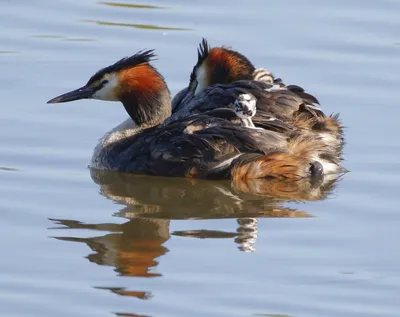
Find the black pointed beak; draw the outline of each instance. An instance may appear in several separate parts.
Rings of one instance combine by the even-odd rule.
[[[80,88],[61,95],[56,97],[52,99],[47,102],[48,104],[53,103],[61,103],[73,101],[82,99],[86,99],[91,98],[94,92],[92,88],[85,86],[84,86]]]

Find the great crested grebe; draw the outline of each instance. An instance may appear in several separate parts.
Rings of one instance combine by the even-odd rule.
[[[255,96],[257,100],[257,113],[262,115],[256,115],[253,119],[256,126],[262,126],[266,114],[281,120],[290,125],[301,133],[311,133],[321,138],[323,143],[339,157],[341,154],[344,143],[343,128],[337,115],[326,116],[319,107],[319,101],[300,87],[296,85],[285,85],[280,78],[275,78],[271,72],[264,68],[255,68],[251,62],[243,55],[227,47],[217,47],[211,48],[204,38],[198,49],[198,60],[192,71],[188,87],[177,93],[172,101],[173,115],[167,120],[165,124],[180,118],[218,108],[225,107],[233,108],[233,99],[244,91]]]
[[[233,86],[229,84],[212,86],[201,91],[197,88],[201,80],[207,80],[206,85],[220,82],[223,77],[213,82],[207,73],[200,75],[198,69],[192,77],[198,84],[191,84],[190,92],[193,96],[187,105],[179,102],[180,111],[175,111],[176,118],[170,121],[171,111],[170,94],[163,77],[149,62],[154,57],[153,50],[140,52],[130,57],[124,58],[112,65],[98,71],[83,87],[52,99],[47,103],[58,103],[90,98],[111,101],[120,101],[131,117],[105,135],[95,149],[91,163],[91,168],[164,176],[179,176],[205,178],[228,178],[237,179],[264,178],[285,178],[293,180],[341,171],[340,161],[336,154],[325,145],[322,138],[310,133],[300,133],[287,123],[262,111],[257,111],[258,125],[264,129],[250,129],[241,125],[233,110],[229,109],[219,109],[218,102],[224,107],[234,102],[239,94],[250,92],[257,98],[259,106],[261,100],[273,108],[286,107],[285,103],[279,103],[281,93],[290,92],[291,97],[304,100],[288,88],[249,80],[238,82]],[[190,113],[197,102],[200,106],[198,110]],[[203,62],[194,69],[202,68]],[[220,89],[220,94],[215,92],[215,88]],[[209,98],[209,109],[207,109],[207,98]],[[215,59],[217,64],[222,61]]]

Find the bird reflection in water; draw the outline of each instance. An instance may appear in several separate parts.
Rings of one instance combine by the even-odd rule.
[[[261,180],[253,180],[249,182],[212,181],[142,176],[106,171],[92,171],[91,176],[95,183],[99,185],[101,195],[124,206],[115,216],[126,218],[127,222],[121,224],[109,223],[89,224],[74,220],[50,219],[57,225],[57,229],[89,229],[93,231],[104,231],[108,234],[88,238],[76,237],[55,237],[60,240],[86,243],[93,252],[87,257],[90,262],[113,267],[118,274],[124,276],[149,278],[163,276],[157,269],[158,261],[168,250],[164,245],[171,235],[202,239],[232,239],[241,251],[252,252],[256,250],[255,245],[258,233],[257,226],[257,218],[266,217],[301,218],[312,217],[306,212],[284,207],[283,203],[289,201],[312,201],[325,199],[335,186],[337,178],[312,183],[308,180],[296,182],[284,182]],[[170,232],[170,221],[178,219],[228,219],[237,219],[237,228],[231,231],[213,230],[187,230]],[[141,299],[149,299],[153,294],[145,291],[133,291],[122,288],[107,288],[101,287],[119,295],[135,297]]]

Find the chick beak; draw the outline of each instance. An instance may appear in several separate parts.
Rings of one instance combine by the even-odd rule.
[[[94,92],[95,91],[91,88],[87,86],[84,86],[80,88],[66,93],[56,97],[52,99],[47,102],[48,104],[53,103],[61,103],[73,101],[82,99],[86,99],[91,98]]]

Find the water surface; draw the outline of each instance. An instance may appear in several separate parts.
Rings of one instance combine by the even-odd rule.
[[[173,1],[32,1],[0,3],[0,94],[1,98],[0,135],[0,190],[2,257],[0,264],[0,314],[6,316],[199,316],[351,316],[398,316],[398,299],[400,291],[400,258],[398,247],[400,218],[398,208],[400,146],[398,142],[400,47],[400,2],[391,0],[307,1],[203,1],[199,2]],[[98,69],[145,48],[154,48],[160,56],[155,65],[164,74],[173,94],[186,85],[196,57],[196,47],[204,35],[212,45],[229,45],[245,54],[258,66],[267,67],[286,82],[300,85],[317,96],[328,113],[340,112],[346,128],[345,166],[351,171],[339,180],[325,185],[304,183],[290,184],[210,182],[93,173],[86,167],[99,137],[126,118],[123,107],[105,102],[86,101],[50,106],[45,101],[59,94],[81,86]]]

